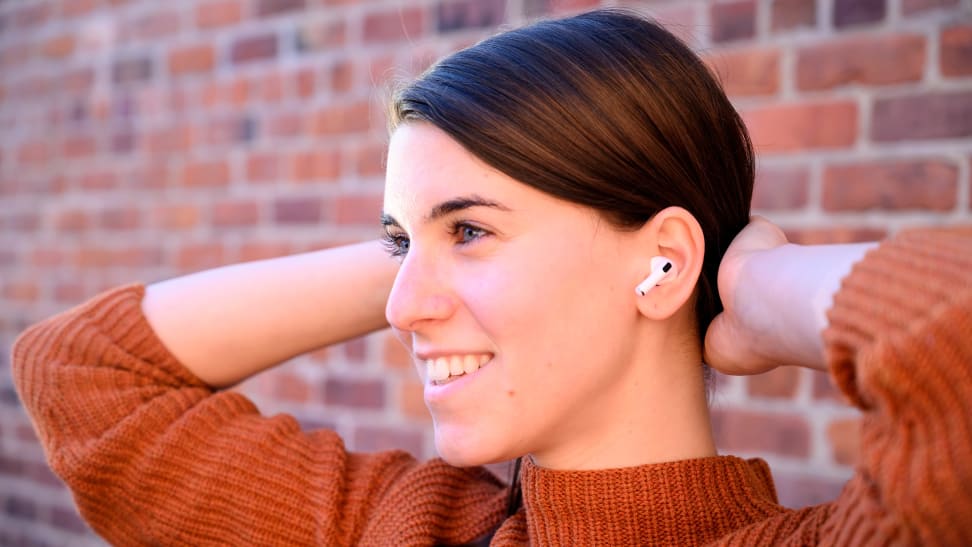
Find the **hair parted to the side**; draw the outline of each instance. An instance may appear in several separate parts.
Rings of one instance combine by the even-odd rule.
[[[414,120],[426,121],[443,130],[478,158],[514,179],[556,197],[593,208],[616,227],[634,230],[666,206],[682,206],[696,217],[704,233],[706,247],[695,310],[700,339],[721,307],[716,287],[718,265],[731,240],[749,221],[755,158],[746,128],[711,71],[685,44],[661,26],[633,12],[607,8],[559,20],[544,21],[499,34],[440,60],[414,81],[398,90],[391,106],[390,127]]]

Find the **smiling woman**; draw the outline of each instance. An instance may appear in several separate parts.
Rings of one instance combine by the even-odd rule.
[[[964,544],[971,542],[972,499],[964,489],[972,472],[972,232],[965,230],[905,233],[879,245],[803,247],[788,244],[778,228],[749,214],[754,159],[745,128],[715,80],[692,52],[659,25],[625,11],[599,11],[503,33],[438,62],[394,100],[382,222],[386,240],[212,270],[143,287],[137,284],[114,289],[25,331],[14,347],[15,382],[43,440],[51,467],[71,487],[84,518],[110,542],[121,545],[309,545],[541,544],[546,545]],[[843,391],[865,413],[860,470],[834,502],[797,511],[779,506],[766,463],[716,453],[710,428],[704,365],[745,375],[784,365],[829,368]],[[414,359],[433,418],[439,458],[421,463],[402,452],[351,454],[333,431],[301,431],[291,416],[262,417],[246,397],[224,388],[301,353],[388,326],[392,327]],[[514,458],[522,465],[507,486],[479,465]]]

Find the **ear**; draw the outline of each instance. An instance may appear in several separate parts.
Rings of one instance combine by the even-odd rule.
[[[705,249],[704,235],[698,222],[692,214],[680,207],[669,207],[657,213],[638,230],[637,240],[640,254],[637,260],[638,277],[632,280],[632,297],[636,298],[639,312],[646,317],[656,320],[668,319],[687,303],[694,302],[693,296],[702,268]],[[675,274],[669,276],[643,296],[636,293],[633,289],[652,273],[651,258],[657,255],[663,256],[675,264]]]

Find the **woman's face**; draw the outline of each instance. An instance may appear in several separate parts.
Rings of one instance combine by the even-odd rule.
[[[530,453],[541,463],[561,461],[587,449],[609,425],[625,422],[611,395],[622,389],[634,360],[632,342],[637,316],[632,279],[638,278],[626,258],[633,250],[634,233],[616,230],[590,209],[548,196],[487,166],[434,126],[419,122],[402,124],[395,132],[390,143],[384,203],[384,221],[393,253],[400,254],[401,266],[387,304],[386,316],[399,337],[412,350],[418,371],[425,383],[425,399],[434,420],[436,446],[441,456],[454,465],[473,465],[504,460]]]

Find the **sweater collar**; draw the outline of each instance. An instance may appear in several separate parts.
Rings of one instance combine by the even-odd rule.
[[[532,545],[620,545],[653,544],[679,545],[708,542],[751,523],[781,511],[767,464],[761,459],[744,460],[732,455],[703,458],[625,468],[589,471],[559,471],[541,468],[525,457],[521,477],[527,528]]]

